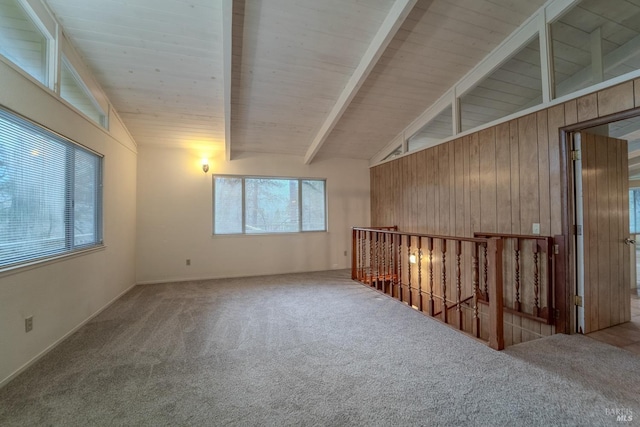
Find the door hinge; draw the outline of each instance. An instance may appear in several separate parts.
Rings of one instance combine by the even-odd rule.
[[[571,159],[572,161],[581,160],[581,151],[579,150],[572,150],[571,153]]]
[[[554,315],[554,319],[559,319],[560,317],[560,310],[558,309],[554,309],[553,311]]]
[[[574,305],[581,307],[583,306],[582,298],[583,297],[579,295],[575,295]]]
[[[582,235],[582,225],[574,225],[574,235],[578,235],[578,236]]]
[[[554,244],[553,247],[553,253],[555,254],[559,254],[559,246],[558,244]]]

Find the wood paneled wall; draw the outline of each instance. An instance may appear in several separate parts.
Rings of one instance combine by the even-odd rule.
[[[540,223],[540,234],[553,236],[562,234],[562,192],[560,133],[562,127],[634,108],[640,106],[640,79],[631,81],[557,105],[383,164],[371,169],[371,210],[372,226],[384,226],[397,225],[402,231],[472,237],[474,232],[489,232],[519,234],[531,234],[533,223]],[[528,321],[513,318],[516,327],[510,339],[517,342],[526,340],[525,335],[546,335],[552,332]]]
[[[640,78],[552,107],[380,165],[371,168],[371,210],[372,226],[398,225],[399,229],[414,232],[463,236],[472,236],[474,232],[487,232],[531,234],[533,223],[540,223],[542,236],[562,234],[561,223],[560,128],[569,125],[626,110],[640,105]]]
[[[559,106],[493,127],[376,167],[371,170],[372,226],[397,225],[403,231],[471,237],[474,232],[489,232],[530,234],[533,223],[541,223],[541,235],[560,234],[560,179],[558,127],[565,125],[565,106]]]

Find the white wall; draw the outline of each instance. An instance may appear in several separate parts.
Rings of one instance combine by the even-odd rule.
[[[227,163],[220,159],[211,162],[211,170],[205,175],[201,169],[199,153],[185,149],[139,147],[138,183],[137,278],[139,283],[286,273],[349,268],[351,255],[350,227],[370,224],[368,161],[350,160],[322,160],[305,166],[301,157],[277,155],[247,155]],[[247,174],[285,177],[326,178],[328,199],[328,232],[253,236],[212,236],[212,173],[229,174]],[[191,266],[186,266],[186,259],[191,259]]]
[[[117,119],[110,120],[116,139],[60,101],[45,89],[0,60],[0,104],[21,114],[104,155],[104,232],[105,248],[94,252],[11,272],[0,273],[0,386],[4,384],[32,360],[95,314],[121,294],[135,284],[136,153],[135,145]],[[34,330],[25,334],[24,317],[33,316]]]

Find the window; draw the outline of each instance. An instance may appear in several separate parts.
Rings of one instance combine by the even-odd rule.
[[[425,147],[433,146],[448,137],[452,136],[453,132],[452,119],[452,110],[451,105],[449,105],[435,117],[422,127],[418,132],[408,139],[408,151],[413,151]]]
[[[43,84],[47,85],[47,51],[48,39],[34,24],[17,0],[1,0],[0,5],[0,53]]]
[[[640,234],[640,189],[629,189],[629,208],[630,216],[629,214],[630,224],[630,234]]]
[[[94,121],[102,126],[106,126],[105,119],[105,115],[97,105],[93,97],[88,90],[67,58],[63,56],[61,67],[60,90],[60,96]]]
[[[582,1],[550,25],[551,29],[553,48],[553,67],[556,98],[630,72],[640,69],[640,59],[638,52],[640,45],[640,4],[623,0],[610,0],[606,1]]]
[[[102,244],[101,198],[101,157],[27,120],[17,116],[4,109],[0,109],[0,269],[54,256]]]
[[[386,160],[394,158],[400,156],[402,153],[402,145],[401,145],[397,147],[389,154],[382,160]]]
[[[467,93],[460,98],[461,121],[462,132],[471,129],[542,103],[542,88],[539,38],[536,36],[502,65]]]
[[[251,234],[284,233],[315,231],[326,231],[326,181],[318,179],[303,179],[229,176],[213,176],[214,206],[214,234]]]

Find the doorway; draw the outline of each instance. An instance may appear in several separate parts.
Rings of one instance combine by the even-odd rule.
[[[640,118],[637,111],[617,116],[609,121],[601,119],[575,126],[566,135],[572,182],[568,183],[572,197],[571,220],[573,227],[571,246],[573,255],[571,261],[573,273],[572,279],[575,296],[572,300],[573,332],[589,334],[595,338],[608,338],[620,344],[629,344],[636,339],[640,352],[640,323],[634,327],[630,322],[634,316],[640,314],[633,310],[640,302],[637,295],[638,282],[636,262],[640,261],[636,236],[639,231],[635,229],[635,194],[628,189],[640,183]],[[619,337],[611,330],[617,325],[625,326]]]

